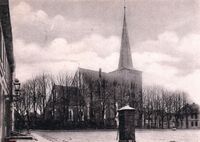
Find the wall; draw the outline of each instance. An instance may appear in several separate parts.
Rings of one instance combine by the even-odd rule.
[[[5,41],[3,33],[3,30],[1,24],[0,25],[0,142],[7,134],[7,126],[5,121],[7,120],[7,116],[6,103],[6,98],[8,99],[9,92],[10,86],[11,77],[10,66],[9,66],[7,54],[5,45]]]

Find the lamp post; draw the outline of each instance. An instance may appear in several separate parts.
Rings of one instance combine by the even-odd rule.
[[[13,93],[10,95],[11,96],[6,99],[9,100],[10,104],[9,111],[10,109],[10,114],[9,112],[10,117],[9,118],[11,119],[9,119],[11,131],[9,137],[6,138],[6,142],[15,142],[19,140],[20,141],[25,139],[28,140],[33,140],[33,137],[31,136],[21,134],[18,132],[13,132],[14,128],[14,114],[13,103],[18,101],[20,100],[16,98],[20,96],[20,85],[21,85],[18,79],[15,79],[13,83]]]
[[[7,138],[6,136],[5,141],[10,141],[8,140],[12,137],[12,133],[14,129],[14,117],[13,102],[15,101],[15,97],[18,96],[20,89],[20,83],[18,79],[15,79],[13,83],[12,81],[12,86],[14,87],[11,87],[12,89],[11,93],[8,95],[3,96],[5,97],[6,105],[6,115],[7,119],[6,122],[7,124],[6,123],[7,127]]]

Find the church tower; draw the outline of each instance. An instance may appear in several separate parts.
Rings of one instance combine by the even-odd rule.
[[[127,25],[126,20],[126,8],[124,5],[124,12],[123,27],[122,32],[121,43],[120,56],[119,61],[118,70],[125,69],[133,69],[132,59],[131,54],[131,50],[129,40]]]
[[[114,71],[109,73],[109,75],[113,77],[118,82],[122,84],[124,83],[127,84],[134,86],[132,97],[132,102],[129,102],[129,105],[136,108],[136,126],[141,128],[142,126],[142,72],[138,70],[136,70],[133,66],[131,53],[131,49],[129,40],[127,23],[126,18],[126,6],[124,6],[124,12],[123,23],[121,39],[121,43],[119,61],[118,68]],[[123,94],[118,94],[121,95]]]
[[[76,80],[72,83],[77,83],[76,78],[81,78],[80,80],[81,84],[86,84],[91,85],[91,80],[87,78],[91,78],[93,82],[93,81],[97,81],[98,83],[92,83],[92,87],[89,87],[89,91],[94,93],[95,94],[91,100],[91,97],[87,98],[88,96],[87,94],[84,99],[92,103],[93,99],[96,99],[98,103],[99,101],[99,96],[106,93],[100,93],[103,91],[101,91],[103,80],[106,82],[103,82],[112,86],[113,87],[110,87],[116,91],[112,91],[110,95],[109,93],[108,110],[105,116],[111,120],[116,116],[116,108],[120,108],[124,106],[128,103],[132,107],[136,108],[135,115],[135,119],[136,127],[142,128],[142,72],[138,70],[136,70],[133,66],[131,54],[131,49],[129,41],[127,21],[126,21],[128,17],[126,17],[126,8],[124,5],[123,21],[121,39],[120,53],[119,60],[118,68],[115,70],[111,72],[107,73],[100,71],[102,70],[97,71],[81,68],[80,67],[74,78]],[[102,112],[95,112],[90,110],[92,109],[88,109],[88,113],[85,114],[92,114],[91,116],[89,115],[87,117],[92,120],[94,118],[99,121],[98,123],[100,122],[99,118],[102,118]],[[89,102],[88,106],[93,105],[98,107],[95,108],[98,108],[99,103],[91,104]],[[105,87],[109,89],[110,89],[109,87]]]

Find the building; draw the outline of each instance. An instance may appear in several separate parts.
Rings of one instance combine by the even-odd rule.
[[[94,107],[92,101],[96,102],[95,104],[96,108],[99,103],[99,108],[102,108],[102,102],[105,106],[105,109],[103,106],[102,110],[105,114],[100,115],[90,112],[93,116],[95,120],[101,117],[103,122],[103,119],[114,120],[116,116],[117,110],[118,109],[128,104],[132,107],[136,108],[136,127],[142,127],[142,71],[136,70],[133,66],[131,54],[131,50],[129,40],[127,24],[126,19],[126,7],[124,7],[124,15],[122,32],[121,41],[120,56],[119,60],[118,69],[108,73],[102,72],[101,69],[99,71],[95,71],[82,68],[79,68],[75,76],[74,80],[73,85],[78,86],[81,90],[85,90],[85,88],[88,88],[88,93],[84,92],[83,96],[87,102],[87,106]],[[88,94],[93,94],[92,96],[88,97]],[[108,91],[112,89],[110,88],[114,89],[112,91]],[[105,96],[107,98],[104,102]],[[98,111],[93,111],[96,112]]]
[[[177,128],[180,129],[193,129],[200,128],[200,114],[199,107],[197,104],[193,103],[194,104],[187,104],[183,105],[183,107],[179,108],[177,111],[173,111],[169,113],[166,112],[166,110],[156,110],[149,112],[151,114],[145,119],[144,120],[144,128],[163,129]]]
[[[200,128],[200,113],[199,106],[197,104],[193,103],[194,104],[187,104],[183,107],[181,109],[179,112],[180,116],[178,123],[178,128],[185,128],[189,129],[187,128],[191,129]]]
[[[73,95],[79,95],[82,99],[82,106],[76,106],[80,109],[74,109],[75,105],[67,106],[68,110],[67,114],[71,113],[73,119],[71,119],[68,114],[66,120],[70,120],[79,121],[79,119],[75,119],[80,111],[83,115],[81,120],[88,123],[94,127],[104,128],[107,127],[111,128],[116,127],[116,122],[115,122],[118,109],[128,104],[132,107],[136,108],[136,127],[142,127],[142,72],[134,68],[132,62],[131,51],[128,34],[128,30],[126,20],[126,7],[124,7],[124,15],[122,33],[120,55],[118,69],[108,73],[102,72],[100,68],[99,71],[97,71],[81,68],[78,69],[74,77],[72,84],[73,87],[71,88],[64,86],[61,87],[55,86],[57,89],[54,88],[53,90],[57,90],[57,94],[59,97],[53,97],[56,93],[52,93],[50,98],[49,105],[53,102],[53,98],[59,98],[64,94],[61,90],[70,89],[75,90]],[[57,104],[56,108],[54,107],[53,111],[48,111],[53,114],[55,110],[58,112],[61,106]],[[65,96],[70,96],[72,95],[65,90]],[[66,89],[60,89],[64,87]],[[72,100],[73,102],[77,100]],[[56,115],[53,116],[56,117]]]
[[[144,118],[144,121],[143,128],[154,129],[166,129],[175,128],[176,126],[176,116],[175,118],[176,114],[174,113],[166,113],[165,110],[154,110],[150,112],[149,113],[149,114],[147,118]]]
[[[13,83],[14,61],[13,53],[12,36],[11,24],[10,20],[9,5],[8,0],[0,0],[0,141],[4,141],[5,136],[9,136],[12,129],[12,115],[11,117],[12,112],[11,108],[12,104],[12,89]]]

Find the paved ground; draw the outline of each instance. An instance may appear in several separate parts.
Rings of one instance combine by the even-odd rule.
[[[49,140],[48,139],[43,137],[40,135],[36,133],[31,133],[31,135],[36,139],[32,141],[35,142],[37,141],[38,142],[53,142]],[[28,142],[27,140],[26,142]],[[30,140],[30,142],[31,142],[31,141]]]
[[[117,131],[113,131],[103,130],[102,131],[98,130],[93,130],[91,131],[33,131],[32,133],[37,139],[38,137],[38,142],[118,142],[117,135]],[[139,142],[200,142],[200,129],[196,130],[178,130],[174,131],[170,130],[136,130],[136,141]]]
[[[31,137],[32,135],[34,139],[33,140],[23,139],[17,139],[17,142],[53,142],[49,140],[48,139],[43,137],[40,135],[36,133],[31,133]],[[16,140],[15,138],[14,140]]]

